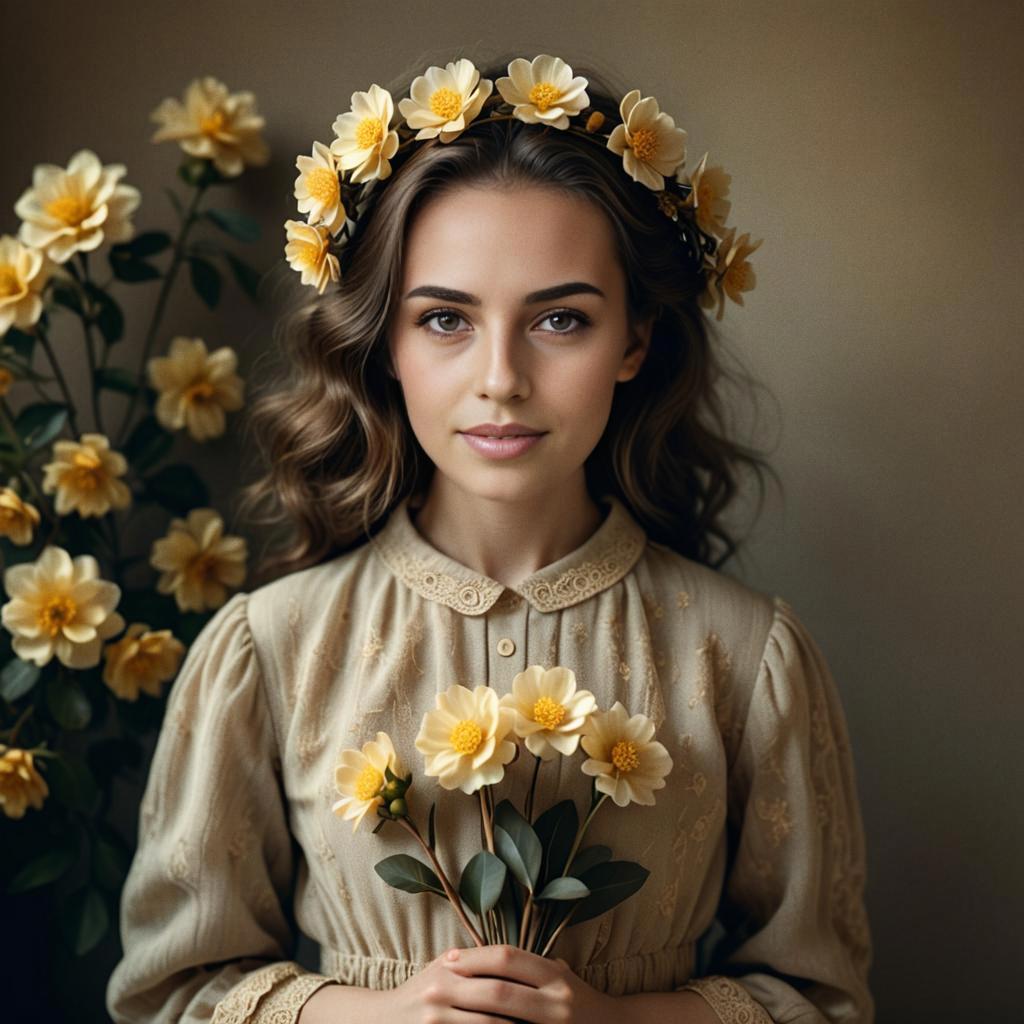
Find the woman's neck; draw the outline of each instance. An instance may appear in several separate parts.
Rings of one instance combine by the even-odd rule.
[[[471,569],[512,588],[521,580],[575,550],[594,534],[604,519],[605,510],[590,497],[583,480],[539,502],[535,500],[515,502],[485,498],[438,483],[436,477],[418,512],[413,506],[409,510],[419,533],[438,550]]]

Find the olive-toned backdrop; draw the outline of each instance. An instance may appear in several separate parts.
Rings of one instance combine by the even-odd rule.
[[[734,574],[786,597],[811,628],[833,668],[847,710],[869,843],[869,904],[875,940],[873,980],[881,1022],[991,1020],[1018,1014],[1024,818],[1018,804],[1024,649],[1021,606],[1024,402],[1021,77],[1024,7],[1014,2],[758,0],[754,2],[508,3],[226,3],[52,2],[5,5],[0,33],[1,233],[18,230],[13,206],[40,161],[62,164],[83,145],[129,169],[125,180],[143,190],[137,228],[169,226],[164,194],[178,160],[174,144],[150,145],[149,111],[203,73],[256,93],[274,159],[267,168],[247,174],[232,201],[264,223],[264,239],[247,254],[264,268],[280,259],[284,219],[294,215],[294,156],[331,137],[330,125],[356,89],[463,55],[482,63],[494,55],[552,53],[610,74],[613,83],[654,95],[688,132],[693,161],[706,150],[733,175],[731,224],[766,240],[753,259],[759,281],[744,310],[729,306],[723,339],[773,394],[756,422],[738,410],[741,425],[769,447],[787,490],[770,501]],[[238,349],[242,376],[270,340],[275,297],[257,311],[234,290],[213,314],[181,283],[167,328]],[[108,943],[60,983],[80,1008],[76,1019],[102,1020],[102,989],[118,950]],[[236,436],[202,448],[199,464],[225,511],[237,482]],[[133,831],[137,791],[122,794],[125,828]],[[148,309],[153,295],[142,287],[125,308]],[[69,366],[79,366],[76,336]]]

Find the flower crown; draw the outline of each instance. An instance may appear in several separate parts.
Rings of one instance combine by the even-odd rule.
[[[599,110],[588,112],[587,78],[574,76],[572,68],[559,58],[542,54],[529,61],[518,57],[509,63],[507,77],[483,81],[473,63],[464,57],[441,68],[434,66],[412,81],[410,95],[397,104],[404,122],[391,126],[395,106],[391,94],[376,84],[352,95],[350,111],[337,117],[332,127],[336,137],[329,146],[314,141],[311,156],[298,156],[294,194],[307,221],[287,220],[285,253],[288,264],[322,295],[329,282],[341,280],[338,255],[352,237],[374,185],[392,175],[392,158],[417,143],[450,143],[473,123],[515,119],[549,129],[570,131],[601,143],[621,157],[624,170],[632,179],[656,193],[658,208],[677,225],[677,231],[695,270],[706,278],[698,303],[705,308],[717,308],[716,320],[722,318],[726,297],[743,306],[742,293],[753,288],[757,280],[748,258],[761,244],[724,226],[731,204],[727,198],[731,177],[719,166],[707,167],[707,152],[692,171],[684,174],[686,134],[668,114],[660,111],[657,100],[632,89],[619,102],[620,123],[613,124]]]

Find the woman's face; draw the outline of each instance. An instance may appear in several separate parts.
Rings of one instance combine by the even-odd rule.
[[[444,482],[472,495],[503,501],[543,500],[583,474],[583,463],[601,438],[608,419],[616,382],[629,380],[638,372],[649,341],[650,322],[631,333],[627,318],[625,277],[615,255],[612,228],[603,213],[588,201],[538,186],[499,192],[494,188],[465,187],[426,202],[408,227],[402,288],[391,314],[390,350],[413,430]],[[544,433],[523,452],[502,458],[489,457],[466,439],[465,432],[481,424],[514,422]]]

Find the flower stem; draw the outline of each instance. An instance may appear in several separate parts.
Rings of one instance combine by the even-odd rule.
[[[527,822],[532,825],[532,815],[535,789],[538,777],[539,770],[541,763],[541,758],[535,754],[535,762],[530,789],[528,793],[525,815]]]
[[[79,434],[76,417],[76,408],[66,381],[54,352],[42,328],[37,324],[33,332],[42,345],[52,366],[68,407],[68,417],[73,436],[77,438]]]
[[[5,730],[3,734],[5,735],[9,734],[9,746],[13,746],[20,730],[26,719],[33,713],[35,705],[30,703],[23,711],[15,723],[9,730]]]
[[[546,956],[559,935],[567,926],[573,914],[582,901],[576,901],[566,915],[556,928],[548,940],[540,954],[542,956]]]
[[[486,944],[467,916],[460,900],[443,870],[434,852],[424,840],[413,822],[406,817],[395,819],[415,837],[429,857],[448,898],[457,914],[476,945],[481,947]]]
[[[494,855],[495,850],[494,846],[493,827],[486,791],[489,788],[485,785],[480,787],[478,791],[483,825],[486,838],[487,850]]]
[[[90,381],[94,419],[99,432],[106,434],[102,418],[102,413],[99,400],[99,390],[96,379],[96,357],[93,345],[92,324],[84,306],[80,317],[90,369]],[[83,303],[91,303],[91,299],[85,286],[89,281],[88,257],[87,253],[79,252],[82,268],[82,275],[79,281],[81,289]],[[73,270],[73,263],[68,266]]]
[[[600,807],[608,797],[608,793],[603,793],[598,801],[593,804],[589,813],[578,832],[571,849],[561,877],[565,877],[567,874],[584,835],[589,824]]]

